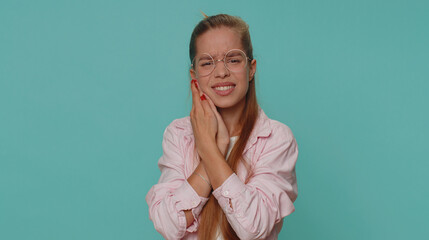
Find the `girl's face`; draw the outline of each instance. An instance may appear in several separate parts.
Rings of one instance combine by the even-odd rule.
[[[223,60],[226,53],[232,49],[239,49],[245,52],[242,46],[240,37],[238,33],[227,27],[223,27],[208,30],[207,32],[199,36],[196,40],[196,59],[207,53],[211,55],[215,61],[215,68],[208,76],[198,76],[191,68],[190,72],[193,79],[197,79],[199,88],[207,95],[208,95],[216,106],[220,108],[230,108],[244,106],[245,102],[245,97],[248,90],[249,82],[254,76],[256,69],[256,60],[253,59],[242,71],[236,72],[232,72],[226,68],[224,62],[215,60]],[[218,84],[225,84],[233,87],[220,88],[215,86]]]

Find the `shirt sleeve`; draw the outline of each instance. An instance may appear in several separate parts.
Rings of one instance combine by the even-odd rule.
[[[284,127],[278,130],[274,130],[275,134],[268,140],[266,145],[258,160],[252,170],[253,173],[247,184],[244,184],[234,172],[220,187],[213,191],[213,194],[226,215],[230,224],[240,239],[264,239],[270,235],[275,225],[281,221],[286,216],[292,213],[295,209],[293,203],[297,197],[297,184],[295,170],[295,166],[298,155],[298,145],[289,128],[285,124]]]
[[[169,125],[164,132],[163,141],[163,154],[159,160],[158,165],[161,171],[161,176],[158,183],[150,189],[146,197],[149,208],[149,217],[153,222],[156,230],[166,239],[180,239],[184,237],[187,232],[195,232],[198,227],[198,217],[203,207],[209,198],[200,197],[186,180],[184,172],[184,160],[177,141],[177,135],[174,130],[173,126]],[[191,210],[194,217],[194,222],[187,229],[186,222],[185,210]]]

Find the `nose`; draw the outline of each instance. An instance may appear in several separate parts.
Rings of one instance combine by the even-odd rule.
[[[226,67],[223,59],[221,60],[215,60],[215,63],[214,76],[217,77],[225,78],[228,74],[229,76],[229,71]],[[221,62],[223,63],[220,63]]]

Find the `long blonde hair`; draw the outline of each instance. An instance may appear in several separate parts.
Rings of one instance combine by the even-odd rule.
[[[240,36],[242,45],[247,56],[253,60],[253,50],[248,25],[241,18],[224,14],[220,14],[212,16],[208,16],[197,24],[192,33],[189,48],[189,54],[191,63],[197,53],[196,38],[211,29],[223,26],[228,27],[237,32]],[[243,156],[244,149],[256,122],[258,115],[258,106],[255,87],[255,77],[249,83],[248,91],[245,97],[245,106],[239,120],[239,124],[241,126],[241,132],[237,141],[232,149],[228,159],[228,163],[234,172],[237,172],[237,168],[240,162],[244,163]],[[239,239],[227,220],[226,216],[212,194],[207,203],[202,210],[198,235],[199,239],[209,240],[216,238],[217,228],[220,224],[221,231],[224,239]],[[248,174],[246,182],[250,177]]]

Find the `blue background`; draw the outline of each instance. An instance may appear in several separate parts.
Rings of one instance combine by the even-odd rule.
[[[88,1],[2,1],[0,5],[0,239],[161,239],[149,219],[145,195],[160,175],[157,162],[162,153],[161,142],[164,129],[173,120],[190,114],[188,44],[193,27],[202,19],[201,10],[210,15],[225,13],[241,16],[249,25],[257,61],[257,94],[261,106],[269,117],[287,124],[295,134],[300,152],[297,167],[299,195],[295,203],[296,211],[286,218],[280,239],[421,239],[428,236],[428,152],[429,116],[428,105],[429,53],[429,1],[338,0],[334,1],[305,0],[301,1]]]

